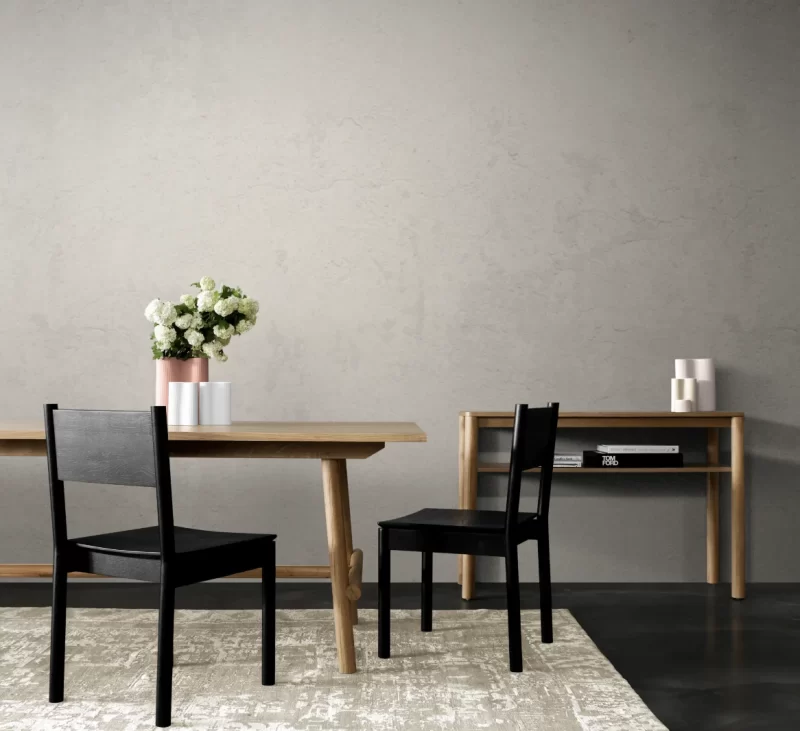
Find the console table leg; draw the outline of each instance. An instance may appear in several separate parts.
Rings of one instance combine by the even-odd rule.
[[[719,473],[708,473],[707,478],[706,513],[706,539],[707,561],[707,583],[716,585],[719,581]],[[707,464],[712,465],[719,465],[719,431],[715,428],[709,428],[707,432]]]
[[[464,509],[465,465],[465,453],[466,449],[465,434],[465,415],[459,414],[459,440],[458,463],[458,505],[459,509]],[[460,586],[462,584],[463,570],[463,555],[457,555],[458,569],[457,581]]]
[[[745,584],[746,543],[745,486],[744,433],[744,417],[732,417],[731,433],[732,470],[731,477],[731,513],[732,597],[736,599],[744,599],[746,595]]]
[[[478,458],[478,419],[474,416],[465,416],[465,446],[463,500],[465,509],[477,510],[477,490],[478,474],[477,470]],[[467,600],[473,598],[475,578],[475,556],[465,554],[462,558],[462,599]]]

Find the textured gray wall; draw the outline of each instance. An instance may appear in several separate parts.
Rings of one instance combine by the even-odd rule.
[[[201,274],[241,286],[263,303],[259,326],[230,347],[230,363],[212,366],[212,378],[233,380],[239,419],[390,419],[418,421],[430,434],[427,445],[391,445],[369,461],[351,464],[355,543],[367,549],[367,579],[375,579],[376,520],[418,507],[456,503],[457,411],[560,400],[564,409],[657,409],[667,407],[673,357],[715,356],[720,365],[719,404],[746,413],[750,580],[800,580],[800,497],[798,493],[800,242],[800,16],[795,2],[534,1],[142,2],[0,0],[0,209],[2,418],[38,418],[45,400],[68,406],[143,408],[151,403],[154,374],[142,310],[152,297],[178,297]],[[553,509],[553,576],[560,581],[704,580],[704,479],[582,478],[559,479]],[[182,521],[215,528],[278,531],[281,562],[316,563],[326,558],[319,466],[305,461],[176,462],[177,515]],[[0,562],[48,562],[50,532],[44,460],[0,459]],[[155,518],[149,491],[74,488],[72,532],[136,525]],[[418,577],[416,557],[398,558],[397,580]],[[496,504],[502,481],[482,481],[483,504]],[[454,560],[438,559],[436,580],[454,578]],[[536,578],[532,549],[525,551],[524,578]],[[483,562],[482,577],[497,576],[497,566]]]

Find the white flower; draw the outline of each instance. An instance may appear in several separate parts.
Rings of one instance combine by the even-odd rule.
[[[196,302],[197,300],[196,296],[189,294],[185,294],[180,297],[180,302],[184,305],[193,310],[196,308]]]
[[[194,349],[202,345],[204,341],[203,334],[193,329],[187,329],[184,334],[186,340]]]
[[[147,320],[155,324],[156,322],[155,316],[161,304],[161,300],[157,298],[149,303],[145,309],[144,314]]]
[[[228,339],[233,335],[235,331],[235,327],[227,323],[223,323],[214,326],[213,330],[214,334],[217,338],[221,340]]]
[[[194,321],[194,317],[192,313],[187,313],[182,315],[175,320],[175,326],[181,329],[185,330],[191,327]]]
[[[218,361],[223,362],[228,361],[228,356],[223,353],[222,350],[223,345],[220,341],[217,340],[210,342],[202,344],[202,350],[208,357],[212,357]]]
[[[249,319],[254,319],[259,310],[259,302],[248,297],[244,297],[239,302],[238,311],[244,315]]]
[[[247,332],[253,328],[256,320],[242,319],[236,326],[236,332],[240,334]]]
[[[215,282],[212,278],[208,277],[202,277],[199,282],[201,290],[206,291],[211,291],[215,289]]]
[[[145,310],[145,316],[151,323],[169,326],[174,322],[177,316],[177,313],[174,306],[171,302],[155,299],[149,303]]]
[[[168,349],[170,345],[174,343],[177,338],[177,332],[171,327],[159,324],[155,326],[154,331],[155,338],[159,346],[164,350]]]
[[[202,315],[198,312],[194,312],[192,315],[192,322],[190,327],[193,329],[197,329],[201,327],[203,323]]]
[[[216,302],[219,298],[219,294],[217,292],[209,291],[202,291],[197,298],[197,309],[201,312],[209,312],[213,310]]]
[[[202,344],[202,351],[209,357],[216,357],[222,348],[222,344],[216,340],[214,341],[206,342]]]
[[[213,309],[220,316],[225,317],[237,310],[239,303],[239,297],[231,296],[216,302]]]

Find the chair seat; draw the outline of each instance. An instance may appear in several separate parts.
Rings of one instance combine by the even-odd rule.
[[[503,534],[505,528],[506,514],[504,511],[443,509],[431,508],[418,511],[400,518],[379,522],[380,527],[420,530],[431,529],[431,530],[444,529],[459,531]],[[518,525],[526,524],[539,518],[536,513],[518,513]]]
[[[136,555],[149,555],[156,557],[160,555],[160,534],[157,526],[128,530],[73,539],[68,542],[83,548],[113,554]],[[190,553],[260,541],[273,541],[276,535],[220,532],[175,526],[174,531],[175,548],[176,554]]]

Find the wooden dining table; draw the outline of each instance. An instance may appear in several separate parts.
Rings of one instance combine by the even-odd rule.
[[[413,422],[235,422],[229,426],[169,427],[170,456],[178,458],[236,458],[313,459],[321,461],[323,494],[329,556],[327,565],[311,566],[278,566],[278,578],[331,578],[335,631],[339,668],[342,673],[356,672],[353,626],[358,621],[357,602],[361,594],[363,551],[353,548],[347,468],[347,459],[366,459],[383,449],[387,442],[427,442],[426,433]],[[45,457],[45,447],[43,423],[0,422],[0,456]],[[0,564],[0,577],[52,576],[52,566],[44,564]]]

